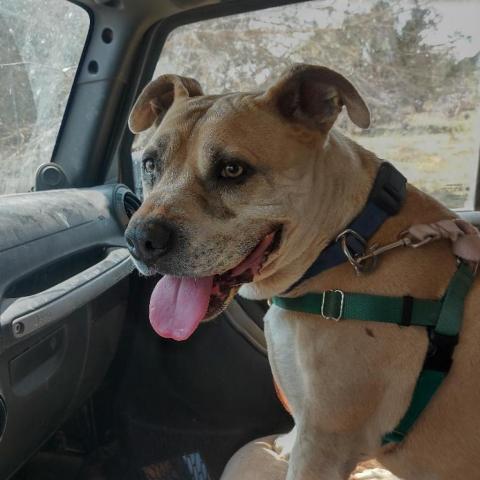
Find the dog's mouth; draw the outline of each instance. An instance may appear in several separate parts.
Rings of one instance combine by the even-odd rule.
[[[151,324],[157,334],[165,338],[170,338],[178,341],[185,340],[191,336],[201,322],[214,317],[223,311],[234,296],[242,284],[251,282],[260,271],[270,255],[279,247],[282,229],[278,228],[263,238],[244,260],[235,267],[221,274],[198,278],[188,277],[176,277],[169,275],[163,276],[157,284],[152,293],[149,311]]]

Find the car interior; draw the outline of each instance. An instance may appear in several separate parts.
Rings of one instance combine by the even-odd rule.
[[[75,8],[89,13],[89,27],[51,156],[39,156],[32,191],[11,192],[0,196],[0,480],[87,479],[218,480],[227,461],[244,443],[264,435],[289,431],[294,423],[278,399],[268,361],[262,321],[268,303],[237,298],[220,317],[202,326],[186,343],[159,338],[148,324],[148,303],[156,278],[144,278],[134,269],[123,235],[129,219],[143,201],[135,164],[139,149],[127,124],[128,114],[138,94],[154,74],[168,36],[178,28],[218,18],[298,3],[288,0],[74,0]],[[459,214],[478,226],[480,199],[476,185],[477,161],[473,175],[472,203]]]

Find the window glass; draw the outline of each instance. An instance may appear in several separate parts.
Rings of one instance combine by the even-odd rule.
[[[50,160],[68,97],[89,28],[89,16],[83,9],[65,0],[0,0],[0,194],[30,191],[33,187],[37,166]]]
[[[337,124],[359,143],[397,165],[410,181],[453,208],[473,209],[480,141],[479,99],[480,59],[480,2],[473,0],[325,0],[307,2],[195,23],[176,29],[168,38],[154,74],[174,73],[197,78],[206,93],[263,89],[278,77],[289,64],[299,62],[326,65],[345,74],[360,88],[372,112],[372,126],[364,132],[347,121],[344,115]]]

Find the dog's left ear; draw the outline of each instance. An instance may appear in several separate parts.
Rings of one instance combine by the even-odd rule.
[[[331,128],[342,108],[345,104],[350,119],[358,126],[362,128],[368,128],[370,124],[370,113],[366,104],[354,86],[344,76],[326,67],[303,64],[297,64],[290,68],[261,98],[269,103],[273,103],[281,115],[290,120],[304,123],[310,128],[319,129],[326,132]]]
[[[155,121],[159,122],[164,116],[173,103],[175,99],[191,97],[203,95],[202,89],[199,83],[194,79],[171,74],[167,74],[160,76],[151,82],[145,87],[136,101],[130,115],[128,122],[130,130],[134,133],[138,133],[151,127]]]

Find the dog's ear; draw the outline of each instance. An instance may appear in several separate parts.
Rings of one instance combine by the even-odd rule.
[[[175,99],[198,96],[203,95],[201,87],[197,81],[190,78],[169,74],[162,75],[152,81],[145,87],[136,101],[130,114],[128,122],[130,130],[134,133],[138,133],[147,129],[156,121],[160,121],[172,104]]]
[[[320,129],[326,132],[331,128],[342,108],[345,104],[350,119],[358,126],[362,128],[368,128],[370,121],[370,113],[364,101],[356,89],[344,76],[326,67],[301,64],[297,64],[288,69],[280,79],[273,86],[269,88],[263,96],[263,100],[273,103],[282,116],[290,120],[304,123],[310,128]]]

